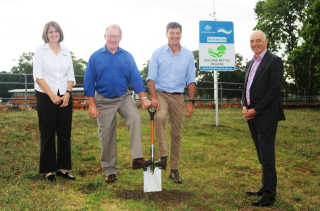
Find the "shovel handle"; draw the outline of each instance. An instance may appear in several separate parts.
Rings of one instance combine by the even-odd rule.
[[[151,107],[151,105],[148,109],[148,110],[150,117],[151,120],[154,120],[154,116],[156,112],[156,108],[155,107]]]
[[[156,108],[154,107],[150,107],[149,106],[148,111],[150,115],[151,123],[151,143],[153,146],[154,142],[154,116],[156,112]]]

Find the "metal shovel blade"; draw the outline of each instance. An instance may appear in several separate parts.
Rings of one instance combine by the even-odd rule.
[[[153,172],[150,166],[148,166],[146,171],[144,171],[144,192],[157,192],[162,191],[161,174],[161,169],[157,167],[154,168],[154,170]]]

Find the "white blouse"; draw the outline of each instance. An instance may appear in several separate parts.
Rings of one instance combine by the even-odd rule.
[[[61,95],[65,94],[67,87],[67,81],[73,81],[75,86],[76,82],[75,79],[73,66],[72,59],[70,52],[67,48],[60,44],[61,50],[57,56],[49,46],[49,44],[45,44],[36,49],[33,65],[33,70],[34,86],[35,90],[39,91],[44,93],[45,92],[41,89],[35,79],[44,79],[52,91],[55,93],[59,92]]]

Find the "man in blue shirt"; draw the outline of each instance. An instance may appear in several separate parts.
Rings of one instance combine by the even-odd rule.
[[[169,178],[179,185],[183,182],[179,175],[178,168],[180,153],[181,127],[183,119],[184,103],[184,90],[187,85],[189,89],[189,101],[186,106],[187,116],[192,116],[195,90],[195,69],[194,58],[192,52],[181,46],[180,42],[181,38],[182,28],[180,24],[175,22],[172,22],[167,25],[167,32],[168,44],[163,46],[155,51],[152,56],[149,66],[148,77],[147,76],[149,91],[152,97],[152,106],[157,107],[157,111],[155,119],[157,141],[159,142],[160,160],[157,164],[164,169],[166,169],[167,158],[168,154],[165,128],[167,115],[168,113],[171,127],[171,141],[170,164],[171,169]]]
[[[141,120],[136,105],[128,91],[128,86],[131,86],[138,95],[142,101],[142,106],[144,109],[150,106],[151,102],[147,99],[142,80],[133,57],[130,53],[119,47],[119,43],[122,36],[120,27],[117,25],[110,25],[106,30],[105,35],[106,45],[92,54],[88,63],[84,78],[84,90],[89,102],[89,114],[91,118],[97,118],[99,130],[99,137],[101,144],[101,163],[102,169],[106,172],[107,176],[105,180],[108,184],[114,182],[117,178],[117,170],[116,165],[117,161],[116,144],[116,113],[118,112],[121,116],[125,118],[128,126],[130,135],[131,155],[133,159],[132,168],[135,169],[143,168],[149,164],[144,160],[142,152],[141,139]]]

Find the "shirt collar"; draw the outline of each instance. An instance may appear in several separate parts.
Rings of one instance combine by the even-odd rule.
[[[107,49],[107,45],[104,45],[103,50],[103,52],[112,53]],[[124,51],[123,50],[123,49],[119,47],[118,46],[117,52],[116,50],[115,54],[119,52],[119,53]]]
[[[253,59],[256,63],[256,61],[262,61],[263,58],[267,51],[267,49],[265,50],[256,58],[255,54],[253,57]]]
[[[168,51],[170,50],[171,52],[171,49],[167,43],[165,46],[165,50]],[[183,49],[183,47],[180,43],[180,51],[179,51],[180,53]]]
[[[65,46],[60,43],[59,43],[61,50],[65,50],[67,48]],[[44,48],[49,49],[50,48],[49,43],[45,43],[43,47]]]

